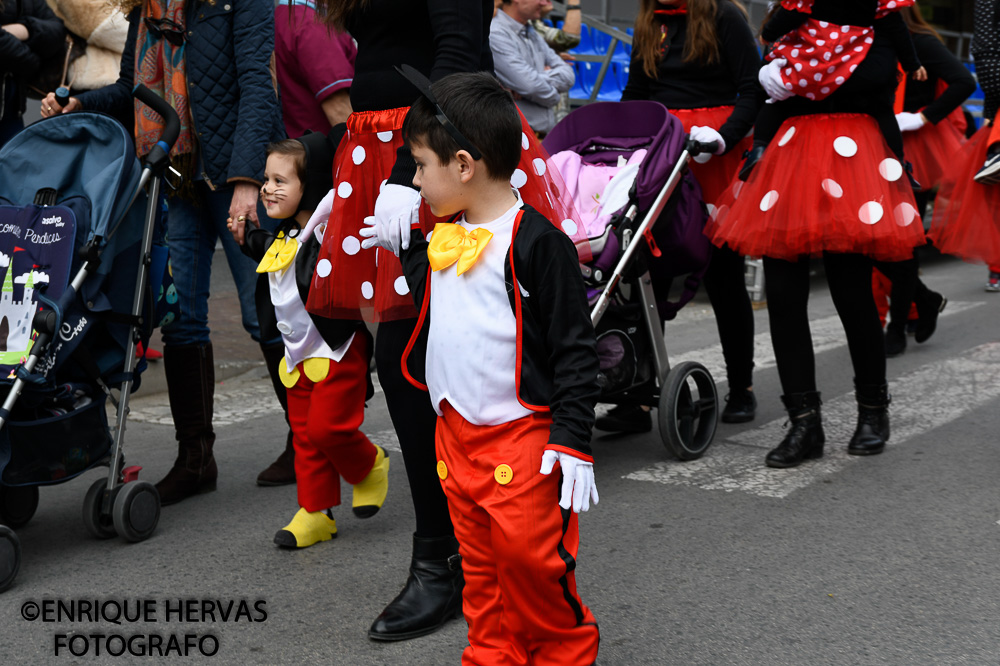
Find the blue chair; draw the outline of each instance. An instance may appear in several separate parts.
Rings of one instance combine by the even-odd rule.
[[[570,53],[582,55],[592,55],[596,54],[594,46],[593,39],[590,28],[585,24],[581,24],[581,40],[579,45],[575,48],[570,50]]]
[[[575,78],[574,84],[568,92],[570,99],[580,99],[585,100],[589,98],[589,91],[583,87],[583,82],[584,76],[581,71],[580,62],[573,62],[571,64],[574,70]]]
[[[622,41],[618,41],[612,57],[612,62],[622,63],[626,63],[630,62],[630,49],[626,49],[626,44]]]
[[[611,41],[611,36],[599,30],[594,29],[591,31],[592,35],[592,41],[594,50],[598,55],[602,55],[606,54]]]

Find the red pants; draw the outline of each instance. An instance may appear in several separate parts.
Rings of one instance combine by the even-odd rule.
[[[462,664],[470,665],[522,664],[571,666],[593,664],[598,654],[599,632],[595,619],[577,595],[574,572],[579,542],[578,515],[559,508],[560,474],[540,475],[542,452],[548,440],[550,419],[536,414],[500,426],[476,426],[466,421],[446,402],[437,423],[436,438],[439,472],[459,544],[465,581],[463,611],[469,626],[469,645],[463,653]]]
[[[320,511],[340,504],[340,477],[352,485],[362,481],[372,469],[378,450],[359,429],[363,423],[368,369],[368,338],[358,333],[340,363],[331,361],[328,376],[316,383],[310,380],[299,363],[300,376],[295,386],[287,389],[288,413],[292,430],[299,506],[310,512]]]

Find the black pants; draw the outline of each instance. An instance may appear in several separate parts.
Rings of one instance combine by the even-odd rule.
[[[754,322],[752,305],[745,286],[745,259],[727,246],[713,248],[710,266],[704,278],[704,284],[715,314],[730,390],[749,388],[753,384],[752,376],[754,348]]]
[[[416,323],[416,319],[379,323],[376,337],[375,356],[379,380],[385,395],[390,416],[399,441],[408,478],[416,519],[416,537],[431,538],[453,535],[453,530],[446,499],[436,472],[435,431],[437,416],[432,406],[428,393],[411,385],[402,374],[401,358]],[[410,353],[418,362],[425,357],[425,349],[415,347]]]
[[[806,258],[795,262],[764,257],[765,283],[772,342],[783,392],[787,395],[817,390],[814,355],[807,308],[809,289],[809,262]],[[861,254],[824,254],[823,259],[828,283],[833,301],[845,330],[857,385],[880,385],[886,382],[886,361],[882,329],[872,293],[872,261]]]

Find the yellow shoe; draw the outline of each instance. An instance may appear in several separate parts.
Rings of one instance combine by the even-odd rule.
[[[360,518],[368,518],[374,516],[384,503],[387,495],[388,485],[388,474],[390,461],[388,455],[382,447],[376,446],[378,452],[373,467],[367,476],[360,482],[353,486],[353,498],[352,505],[354,514]]]
[[[288,525],[276,533],[274,541],[277,545],[287,548],[304,548],[321,541],[329,540],[337,536],[337,529],[335,520],[322,511],[310,512],[301,507]]]

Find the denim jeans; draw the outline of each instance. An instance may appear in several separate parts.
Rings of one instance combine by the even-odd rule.
[[[204,182],[197,182],[195,186],[199,199],[197,203],[178,197],[170,198],[167,220],[167,242],[170,252],[172,272],[180,306],[180,317],[162,329],[164,344],[172,346],[205,344],[209,342],[208,309],[212,263],[217,241],[221,239],[226,258],[238,291],[243,327],[255,341],[261,342],[254,296],[257,278],[256,263],[244,255],[226,227],[233,191],[230,186],[212,192]],[[258,204],[258,218],[264,226],[275,225],[264,213],[262,205]],[[281,337],[263,342],[267,344],[279,342]]]

